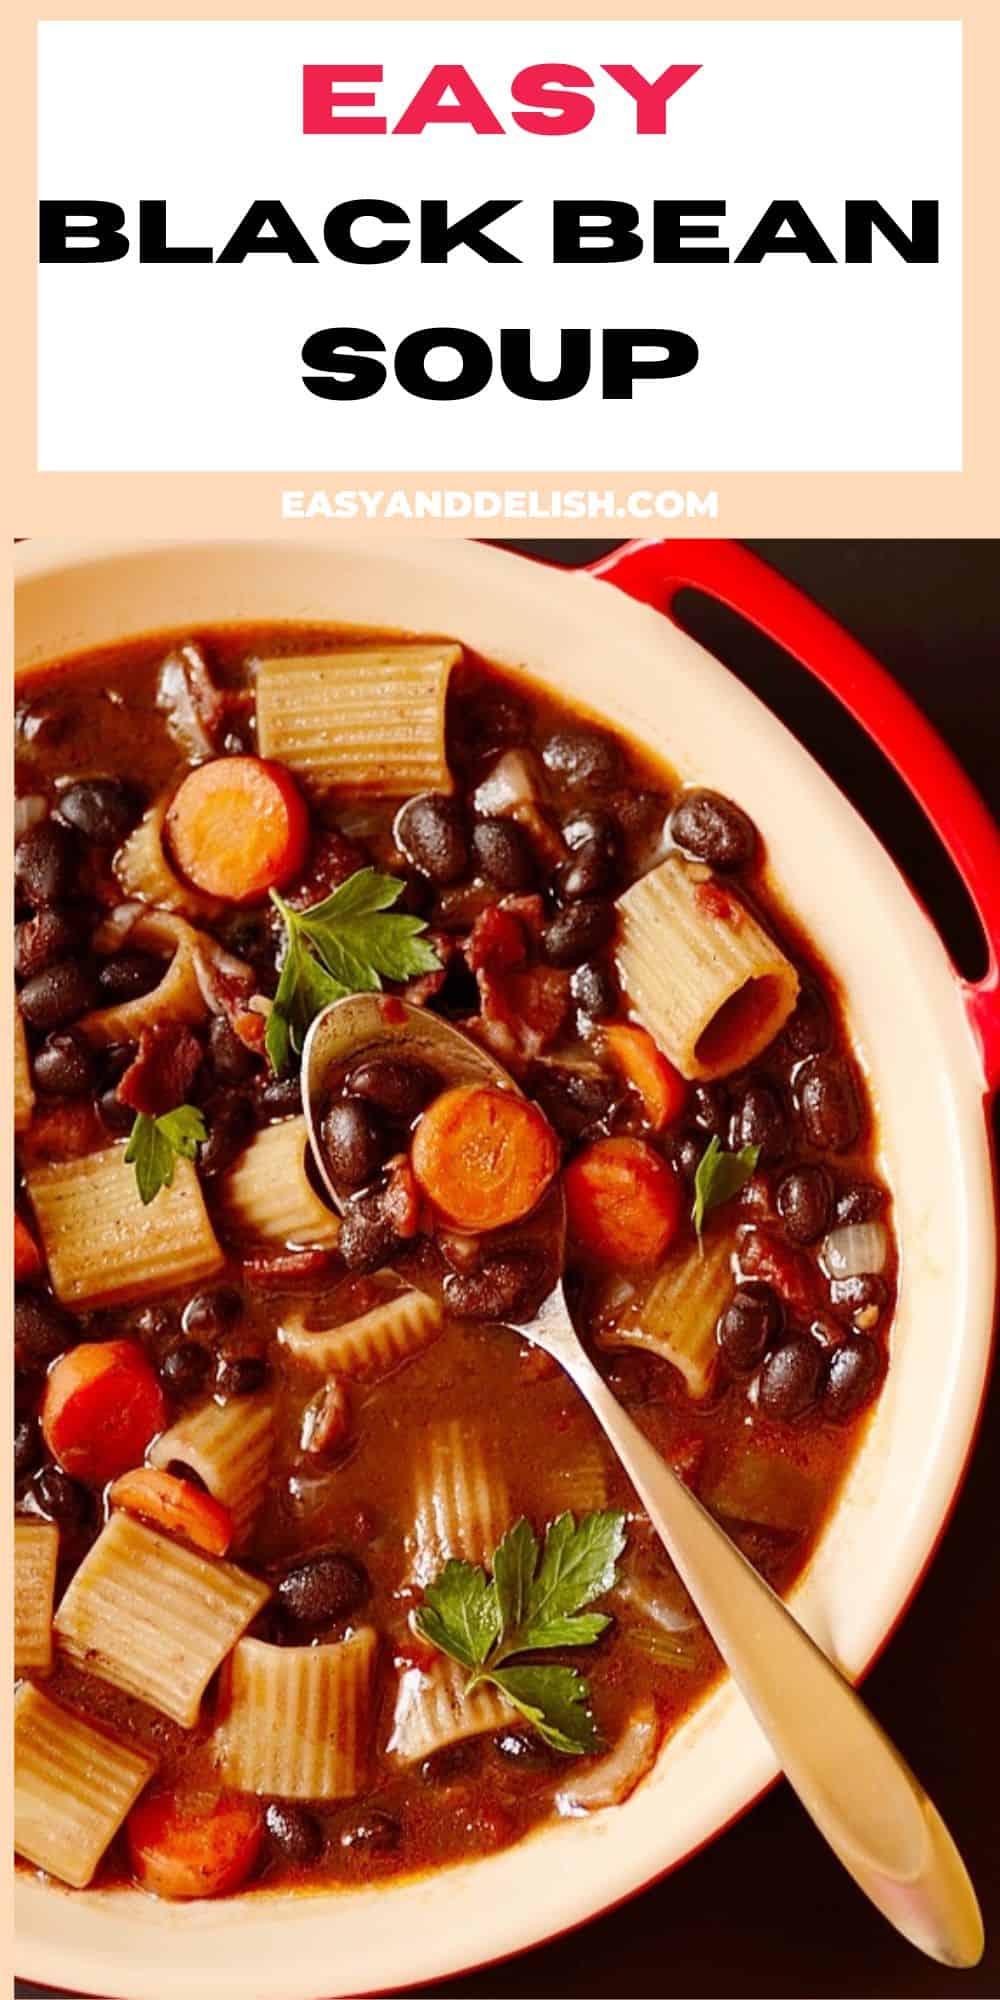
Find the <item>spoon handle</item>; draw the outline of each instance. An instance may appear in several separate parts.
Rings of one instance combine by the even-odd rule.
[[[559,1354],[610,1440],[720,1652],[803,1805],[843,1865],[876,1906],[902,1934],[931,1957],[954,1967],[970,1967],[979,1961],[985,1940],[976,1896],[961,1857],[934,1805],[856,1693],[620,1406],[585,1353],[574,1345],[573,1355]]]

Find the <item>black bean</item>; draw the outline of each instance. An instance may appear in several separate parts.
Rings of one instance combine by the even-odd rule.
[[[347,1617],[358,1609],[369,1594],[370,1582],[364,1566],[352,1556],[343,1552],[325,1551],[308,1557],[288,1569],[277,1583],[277,1598],[286,1615],[300,1625],[314,1627]]]
[[[340,1834],[340,1844],[343,1849],[373,1854],[387,1853],[397,1849],[402,1836],[402,1830],[398,1821],[381,1809],[371,1808]]]
[[[16,1366],[29,1370],[42,1370],[79,1339],[81,1330],[78,1320],[53,1299],[39,1293],[23,1292],[16,1298],[14,1310],[14,1345]]]
[[[80,1035],[70,1029],[57,1032],[49,1036],[32,1057],[32,1072],[37,1089],[45,1095],[71,1097],[78,1096],[92,1089],[95,1075],[94,1059],[90,1048]]]
[[[45,820],[25,833],[15,848],[14,863],[15,886],[21,900],[35,910],[69,901],[74,889],[78,858],[76,843],[68,828],[53,820]]]
[[[32,1490],[40,1510],[49,1518],[67,1527],[80,1527],[90,1520],[92,1509],[92,1499],[89,1490],[54,1464],[48,1464],[35,1474]]]
[[[59,909],[54,908],[39,911],[34,917],[17,924],[14,936],[14,960],[16,976],[21,980],[28,980],[60,960],[72,957],[78,942],[76,927],[68,915]]]
[[[577,902],[583,898],[601,895],[614,887],[615,866],[602,843],[595,840],[583,844],[575,849],[570,858],[556,869],[553,880],[557,895],[564,902]]]
[[[110,1045],[99,1052],[100,1075],[103,1088],[120,1080],[135,1058],[136,1046],[135,1042],[123,1042]]]
[[[76,960],[62,960],[38,973],[21,988],[19,1009],[28,1025],[43,1033],[67,1025],[93,1006],[96,997],[94,981],[85,967]]]
[[[843,1422],[853,1416],[873,1395],[882,1371],[882,1357],[877,1342],[860,1335],[835,1349],[830,1359],[822,1404],[823,1415],[837,1422]]]
[[[821,1166],[805,1165],[786,1174],[778,1185],[776,1199],[778,1211],[783,1221],[786,1235],[798,1244],[813,1244],[824,1234],[829,1224],[832,1198],[832,1189],[829,1176]]]
[[[425,1783],[445,1785],[463,1781],[476,1774],[480,1770],[483,1758],[483,1743],[480,1737],[468,1737],[446,1745],[423,1760],[420,1766],[420,1775]]]
[[[37,1419],[30,1414],[15,1418],[13,1452],[15,1480],[20,1480],[34,1469],[41,1455],[41,1438]]]
[[[450,718],[452,741],[450,746],[461,766],[467,768],[480,766],[484,758],[493,755],[500,749],[511,748],[526,743],[530,734],[530,724],[526,707],[513,692],[491,688],[487,691],[463,695]]]
[[[686,1182],[693,1185],[696,1173],[706,1148],[706,1140],[703,1132],[675,1131],[666,1135],[665,1150],[669,1161]]]
[[[623,848],[622,829],[616,814],[597,808],[576,813],[562,825],[562,834],[567,845],[573,850],[596,845],[602,848],[613,868],[617,870],[621,860]]]
[[[887,1302],[888,1288],[882,1277],[873,1272],[840,1279],[831,1280],[829,1287],[831,1303],[835,1309],[851,1314],[874,1306],[881,1310]]]
[[[826,1359],[819,1345],[807,1335],[790,1340],[767,1355],[759,1374],[759,1407],[768,1415],[786,1422],[796,1420],[807,1413],[819,1398]]]
[[[466,872],[469,861],[469,846],[462,803],[450,794],[423,793],[409,800],[397,814],[393,830],[396,844],[407,861],[436,884],[457,882]]]
[[[115,846],[123,839],[139,817],[143,803],[133,787],[123,782],[107,779],[94,779],[73,783],[59,795],[58,814],[88,840],[100,846]]]
[[[616,920],[614,906],[609,902],[596,899],[583,899],[568,906],[551,917],[543,927],[541,940],[543,956],[549,964],[561,967],[575,966],[604,949],[610,942],[614,932]]]
[[[253,1107],[249,1098],[226,1091],[215,1097],[205,1113],[209,1136],[199,1149],[198,1163],[202,1177],[211,1178],[226,1170],[250,1138],[254,1125]]]
[[[753,858],[757,836],[753,823],[743,811],[730,800],[710,790],[698,789],[685,794],[673,812],[670,825],[673,838],[685,852],[717,869],[727,870],[746,867]]]
[[[247,1080],[256,1067],[254,1055],[233,1029],[224,1015],[214,1015],[208,1029],[208,1056],[214,1078],[225,1084],[238,1084]]]
[[[211,1291],[196,1294],[187,1302],[182,1315],[181,1324],[185,1334],[201,1339],[213,1340],[234,1326],[243,1314],[243,1300],[239,1291],[233,1286],[223,1286]]]
[[[164,1356],[159,1367],[159,1374],[165,1386],[172,1395],[179,1398],[186,1398],[195,1394],[203,1387],[208,1370],[210,1359],[208,1352],[194,1341],[183,1341],[170,1349]]]
[[[480,1320],[526,1319],[536,1311],[550,1285],[550,1276],[544,1252],[539,1245],[526,1244],[493,1253],[476,1271],[465,1273],[452,1272],[445,1277],[443,1286],[445,1302],[450,1311],[461,1317]]]
[[[717,1330],[718,1345],[728,1368],[735,1374],[750,1373],[782,1330],[784,1316],[781,1301],[768,1285],[761,1283],[745,1283],[738,1288],[719,1319]]]
[[[833,1024],[829,1008],[824,995],[814,983],[806,981],[802,984],[795,1006],[782,1032],[782,1038],[791,1053],[798,1058],[822,1053],[829,1047],[833,1033]]]
[[[418,872],[410,872],[400,878],[403,888],[393,909],[400,913],[429,918],[433,909],[436,893],[434,886],[425,875]]]
[[[539,1064],[529,1075],[530,1092],[562,1139],[573,1143],[590,1127],[608,1118],[622,1096],[621,1088],[604,1072],[578,1070],[554,1064]]]
[[[117,1094],[117,1086],[113,1085],[98,1096],[97,1105],[102,1122],[110,1133],[120,1137],[131,1131],[135,1118],[135,1114],[132,1108],[122,1103]]]
[[[265,1122],[279,1120],[299,1113],[302,1109],[301,1080],[298,1073],[284,1078],[272,1078],[261,1083],[256,1092],[256,1102],[259,1114]]]
[[[692,1121],[699,1130],[709,1135],[721,1136],[726,1123],[728,1112],[728,1098],[725,1088],[719,1083],[700,1083],[692,1088],[689,1107]]]
[[[274,1801],[265,1808],[265,1823],[269,1835],[286,1859],[297,1865],[308,1865],[319,1857],[324,1845],[324,1836],[321,1823],[315,1815],[300,1805]]]
[[[860,1131],[861,1113],[853,1078],[846,1064],[831,1056],[815,1056],[804,1062],[795,1075],[795,1092],[799,1112],[808,1141],[817,1148],[839,1152],[853,1145]]]
[[[401,1245],[390,1218],[383,1211],[383,1196],[379,1189],[354,1197],[344,1208],[338,1247],[341,1256],[348,1269],[363,1272],[377,1269],[380,1264],[390,1260]]]
[[[736,1151],[748,1146],[757,1146],[761,1164],[770,1164],[781,1158],[788,1148],[789,1134],[784,1107],[778,1091],[766,1081],[752,1080],[734,1095],[730,1120],[729,1141],[730,1149]]]
[[[849,1225],[866,1222],[874,1219],[882,1213],[886,1198],[885,1190],[875,1184],[858,1181],[849,1183],[838,1192],[835,1203],[835,1218],[838,1225]]]
[[[552,1754],[541,1738],[529,1729],[524,1731],[507,1728],[493,1738],[493,1744],[496,1751],[507,1763],[521,1769],[536,1769],[551,1764]]]
[[[604,1020],[616,1013],[619,996],[617,982],[609,965],[602,960],[588,960],[573,971],[570,982],[571,996],[583,1014],[590,1020]]]
[[[599,729],[580,727],[558,730],[549,736],[542,749],[543,761],[548,771],[569,787],[599,791],[611,790],[620,780],[623,764],[622,752],[617,740]]]
[[[321,1130],[324,1157],[334,1185],[346,1190],[354,1190],[370,1182],[386,1158],[391,1145],[378,1114],[368,1103],[355,1095],[334,1102],[324,1114]]]
[[[220,1355],[217,1360],[215,1374],[215,1388],[224,1399],[234,1398],[255,1393],[265,1386],[269,1378],[269,1367],[264,1357],[250,1354]]]
[[[115,1004],[144,996],[153,990],[163,978],[164,962],[154,955],[137,951],[125,951],[107,958],[102,962],[98,975],[99,998],[102,1005]]]
[[[537,877],[538,865],[530,837],[522,826],[510,817],[496,817],[482,820],[474,826],[472,837],[473,862],[478,873],[494,886],[506,892],[524,891],[532,887]]]
[[[418,1114],[433,1091],[439,1087],[439,1080],[427,1066],[417,1061],[375,1056],[363,1058],[348,1071],[345,1080],[345,1089],[351,1096],[362,1099],[390,1118],[408,1123]]]

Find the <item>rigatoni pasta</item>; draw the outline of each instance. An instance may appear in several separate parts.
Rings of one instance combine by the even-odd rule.
[[[26,1130],[31,1122],[35,1096],[32,1080],[24,1026],[19,1007],[15,1000],[14,1012],[13,1108],[15,1133]]]
[[[159,909],[201,922],[210,922],[222,913],[224,906],[217,898],[208,896],[182,880],[170,863],[163,845],[163,829],[168,801],[161,799],[151,807],[115,854],[113,870],[126,898],[136,898]]]
[[[21,1517],[14,1522],[14,1663],[16,1675],[29,1672],[47,1674],[52,1664],[52,1614],[59,1546],[59,1531],[55,1523]]]
[[[411,1289],[390,1297],[357,1317],[330,1328],[311,1329],[301,1314],[292,1314],[282,1322],[278,1337],[293,1360],[321,1374],[336,1373],[364,1381],[383,1376],[429,1344],[439,1334],[443,1320],[442,1306],[428,1294]]]
[[[316,1194],[306,1170],[308,1139],[304,1117],[295,1116],[259,1131],[222,1179],[219,1197],[219,1220],[225,1233],[237,1241],[319,1246],[336,1244],[340,1229],[339,1219]]]
[[[234,1526],[234,1546],[238,1547],[252,1527],[266,1493],[275,1442],[273,1398],[266,1394],[237,1396],[223,1403],[212,1400],[186,1412],[155,1441],[149,1453],[152,1464],[165,1470],[176,1465],[190,1470],[231,1514]]]
[[[674,1364],[683,1377],[690,1395],[698,1401],[709,1393],[716,1375],[719,1357],[716,1333],[718,1319],[732,1295],[734,1238],[722,1228],[706,1235],[702,1249],[687,1247],[669,1256],[640,1306],[615,1326],[598,1335],[599,1344],[606,1347],[639,1347],[647,1350]]]
[[[425,1583],[433,1578],[448,1559],[457,1556],[473,1563],[486,1563],[513,1519],[508,1488],[498,1454],[483,1429],[455,1419],[432,1425],[418,1442],[414,1473],[413,1521],[409,1537],[412,1576],[417,1583]]]
[[[195,1285],[218,1274],[225,1258],[211,1226],[193,1163],[177,1158],[171,1186],[162,1188],[154,1202],[143,1206],[132,1167],[126,1163],[124,1143],[79,1158],[39,1165],[27,1172],[26,1180],[56,1296],[72,1306],[92,1306],[139,1300],[188,1284]]]
[[[227,1562],[213,1560],[150,1529],[123,1512],[115,1512],[73,1578],[53,1621],[60,1651],[94,1675],[153,1705],[188,1729],[195,1725],[207,1682],[271,1593],[267,1584]]]
[[[14,1846],[23,1858],[76,1889],[87,1885],[124,1818],[157,1768],[157,1758],[135,1744],[121,1741],[27,1682],[17,1691],[14,1704]]]
[[[620,929],[618,965],[623,986],[639,1020],[686,1079],[711,1079],[750,1063],[780,1030],[795,1004],[799,982],[792,964],[732,888],[712,880],[707,870],[672,855],[652,872],[636,881],[619,900]]]
[[[194,1023],[203,1021],[208,1010],[195,967],[200,934],[180,915],[166,910],[151,910],[138,917],[127,933],[128,945],[164,959],[164,971],[161,980],[150,992],[83,1015],[78,1030],[97,1048],[138,1040],[142,1027],[163,1020]]]
[[[464,1692],[465,1671],[446,1656],[422,1666],[405,1666],[398,1677],[386,1754],[402,1767],[421,1761],[447,1746],[472,1736],[499,1730],[513,1718],[513,1708],[496,1689],[484,1682],[467,1696]]]
[[[461,647],[443,643],[382,645],[313,656],[263,659],[257,670],[258,743],[264,756],[281,760],[314,790],[348,796],[371,792],[400,799],[425,790],[449,790],[451,785],[445,742],[445,707],[450,672],[461,657]]]
[[[221,1773],[238,1790],[293,1799],[330,1800],[353,1798],[365,1785],[370,1755],[378,1642],[375,1630],[365,1625],[340,1642],[281,1648],[250,1638],[239,1641],[227,1667],[221,1699],[218,1738]]]

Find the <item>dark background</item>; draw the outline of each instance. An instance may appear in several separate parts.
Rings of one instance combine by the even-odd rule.
[[[865,1686],[871,1708],[915,1768],[959,1840],[982,1899],[989,1938],[985,1960],[976,1971],[952,1974],[919,1956],[877,1916],[829,1854],[787,1788],[782,1785],[707,1850],[636,1900],[558,1942],[434,1989],[450,2000],[562,2000],[562,1996],[632,2000],[731,2000],[731,1996],[836,1996],[880,1999],[1000,1995],[1000,1623],[997,1598],[1000,1527],[1000,1394],[994,1385],[971,1470],[937,1558],[915,1602]],[[1000,815],[1000,544],[988,541],[765,541],[748,545],[810,594],[874,652],[921,705]],[[965,972],[981,971],[984,953],[974,917],[946,859],[894,771],[806,674],[732,616],[691,597],[684,622],[790,725],[873,824],[920,892]],[[506,544],[567,565],[589,561],[615,544],[574,540]],[[15,1991],[26,1999],[45,1990],[20,1982]],[[836,894],[836,857],[830,856],[830,894]],[[886,994],[886,1005],[905,1006],[905,994]]]

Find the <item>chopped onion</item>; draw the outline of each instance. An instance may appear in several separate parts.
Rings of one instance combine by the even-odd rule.
[[[34,826],[40,824],[47,817],[48,807],[46,799],[40,795],[26,795],[15,800],[14,815],[14,832],[15,842]]]
[[[612,1751],[561,1789],[555,1797],[556,1810],[562,1816],[573,1816],[619,1804],[627,1798],[650,1769],[655,1759],[659,1732],[654,1707],[650,1701],[634,1711]]]
[[[696,1629],[701,1621],[676,1571],[667,1571],[658,1576],[628,1574],[617,1588],[616,1596],[634,1614],[672,1635]]]
[[[828,1276],[838,1280],[883,1272],[888,1257],[888,1241],[885,1227],[876,1221],[843,1226],[829,1233],[824,1240],[821,1254],[823,1264]]]
[[[536,784],[529,759],[522,751],[512,750],[502,754],[474,793],[473,806],[476,813],[486,816],[510,814],[518,807],[533,803],[536,796]]]

